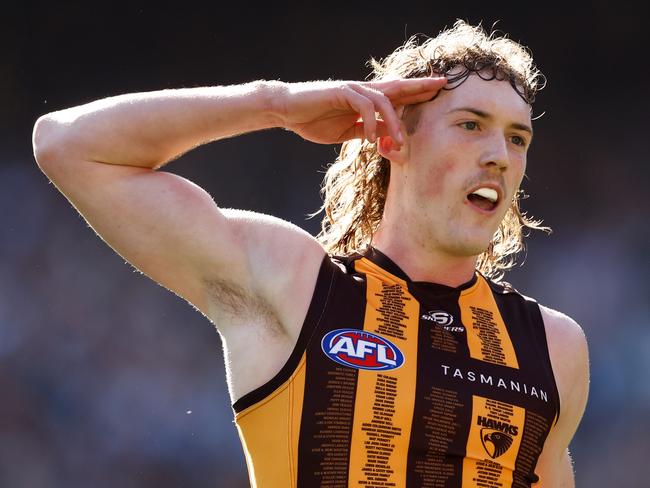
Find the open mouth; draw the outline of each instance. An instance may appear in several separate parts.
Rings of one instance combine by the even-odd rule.
[[[468,201],[473,205],[485,211],[492,211],[497,207],[498,203],[498,195],[497,191],[491,188],[482,187],[478,189],[467,195]]]

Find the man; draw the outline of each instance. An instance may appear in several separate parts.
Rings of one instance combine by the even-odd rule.
[[[190,302],[216,325],[224,343],[229,388],[253,486],[353,487],[524,486],[565,487],[574,485],[568,446],[585,408],[588,385],[587,345],[580,328],[569,318],[519,294],[498,279],[521,246],[522,227],[540,228],[518,211],[518,196],[532,134],[530,108],[541,79],[525,49],[508,39],[488,36],[480,29],[461,22],[420,46],[411,41],[380,63],[374,61],[375,79],[370,82],[332,81],[294,84],[259,82],[238,86],[172,90],[114,97],[46,115],[37,122],[34,132],[35,156],[41,168],[99,234],[115,250],[145,274]],[[203,143],[271,127],[284,127],[317,144],[344,143],[338,160],[328,171],[324,188],[326,217],[319,241],[293,225],[269,216],[218,208],[206,192],[181,177],[157,170],[179,155]]]

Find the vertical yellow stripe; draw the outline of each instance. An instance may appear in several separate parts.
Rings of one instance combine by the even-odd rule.
[[[503,488],[512,486],[514,469],[521,442],[525,420],[525,408],[519,407],[498,401],[477,396],[472,397],[472,413],[470,429],[466,447],[466,455],[463,461],[462,488],[474,488],[481,486],[488,488]]]
[[[293,374],[286,382],[266,398],[237,414],[235,420],[243,447],[248,468],[251,488],[284,487],[297,487],[297,471],[296,467],[301,418],[304,393],[306,354],[303,354],[300,362]]]
[[[519,368],[517,359],[513,345],[489,285],[483,277],[479,275],[476,285],[462,292],[459,301],[462,322],[466,328],[469,353],[472,358],[517,369]]]
[[[289,413],[289,437],[290,443],[289,462],[290,476],[292,481],[291,488],[297,487],[297,473],[298,451],[300,428],[304,396],[306,354],[303,355],[292,381],[289,386],[290,390]]]
[[[356,261],[356,270],[367,275],[367,301],[364,326],[364,330],[382,336],[397,346],[404,355],[404,364],[396,369],[384,371],[359,370],[350,454],[349,487],[391,486],[402,487],[406,486],[406,466],[415,396],[417,361],[418,324],[419,304],[409,292],[404,281],[378,268],[365,258]]]

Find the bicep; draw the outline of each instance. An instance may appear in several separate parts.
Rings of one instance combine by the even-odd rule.
[[[203,276],[211,274],[246,275],[246,260],[241,249],[223,214],[208,194],[198,186],[179,176],[165,172],[136,167],[121,166],[92,162],[61,163],[46,173],[102,239],[133,266],[154,280],[192,303],[202,311],[205,307]]]
[[[312,236],[296,226],[280,219],[251,212],[220,209],[205,190],[178,175],[144,168],[89,162],[61,163],[46,172],[99,236],[127,261],[147,276],[185,299],[208,316],[221,305],[211,293],[211,284],[220,283],[252,299],[249,303],[265,303],[283,324],[300,322],[301,309],[287,298],[298,289],[310,289],[324,252]]]

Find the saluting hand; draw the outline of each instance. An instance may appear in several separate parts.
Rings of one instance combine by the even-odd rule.
[[[374,143],[379,136],[390,136],[399,147],[404,142],[400,130],[400,121],[396,109],[401,106],[424,102],[431,99],[446,83],[446,78],[428,78],[401,79],[374,82],[324,81],[284,84],[277,91],[274,104],[276,113],[280,118],[283,127],[294,132],[309,141],[326,144],[340,143],[350,139],[363,138]]]

